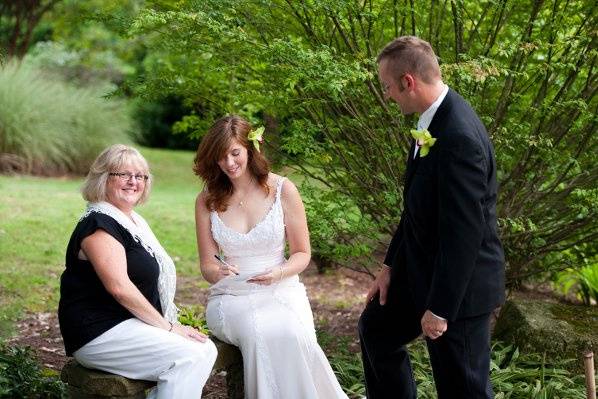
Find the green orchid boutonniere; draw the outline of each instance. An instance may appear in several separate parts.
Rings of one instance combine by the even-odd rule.
[[[435,143],[437,139],[431,136],[430,132],[426,129],[421,130],[411,129],[410,133],[415,140],[417,140],[417,143],[420,148],[419,151],[421,157],[424,157],[429,153],[430,149]]]
[[[257,151],[260,152],[260,145],[263,141],[264,128],[263,126],[261,127],[250,131],[248,135],[248,140],[252,142]]]

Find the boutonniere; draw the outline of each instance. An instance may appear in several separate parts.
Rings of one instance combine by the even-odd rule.
[[[421,157],[425,157],[429,152],[430,148],[434,145],[437,139],[433,137],[427,129],[417,130],[412,128],[410,132],[412,136],[416,141],[419,147],[420,147],[419,151]]]
[[[248,135],[248,140],[252,142],[257,151],[260,152],[260,145],[263,141],[264,128],[263,126],[261,127],[250,131]]]

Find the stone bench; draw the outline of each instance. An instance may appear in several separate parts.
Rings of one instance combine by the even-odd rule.
[[[68,397],[72,399],[141,399],[145,398],[147,390],[155,386],[156,382],[135,380],[97,370],[89,369],[80,365],[75,359],[71,359],[63,368],[61,372],[61,380],[68,385]],[[218,355],[213,371],[225,371],[228,397],[232,399],[242,399],[244,395],[243,384],[243,366],[241,354],[237,347],[220,341],[211,337],[218,350]]]

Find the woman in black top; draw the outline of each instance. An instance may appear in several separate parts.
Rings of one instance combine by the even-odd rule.
[[[103,370],[130,378],[157,381],[157,398],[199,398],[216,357],[216,347],[202,333],[177,323],[177,309],[173,302],[176,283],[174,264],[162,247],[143,218],[133,211],[134,207],[147,199],[151,186],[148,163],[136,149],[122,145],[113,145],[105,150],[94,162],[82,189],[83,197],[89,202],[69,241],[66,256],[66,269],[61,278],[61,296],[59,306],[59,321],[67,355],[72,355],[84,366]]]

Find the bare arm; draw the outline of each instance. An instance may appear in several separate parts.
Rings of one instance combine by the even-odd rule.
[[[289,247],[289,258],[284,264],[274,267],[270,273],[253,278],[248,281],[260,284],[269,284],[279,281],[284,278],[301,273],[309,264],[311,256],[311,251],[306,216],[304,206],[299,193],[296,187],[290,180],[286,179],[283,183],[281,198],[283,208],[287,239]]]
[[[282,202],[285,218],[286,232],[289,248],[289,258],[284,266],[284,277],[286,277],[301,273],[309,264],[311,257],[311,250],[309,234],[305,210],[301,197],[296,187],[290,180],[286,179],[283,184],[282,193]]]
[[[212,236],[210,225],[210,213],[205,205],[205,193],[203,192],[197,196],[195,207],[196,231],[196,236],[200,262],[200,271],[205,280],[212,284],[229,275],[233,272],[239,272],[234,266],[230,271],[222,267],[216,260],[214,255],[218,254],[218,247]]]
[[[95,271],[108,293],[112,295],[117,301],[137,318],[150,325],[177,333],[188,338],[204,341],[206,337],[194,330],[177,324],[172,326],[148,301],[128,277],[125,250],[122,244],[104,230],[98,230],[82,240],[81,247],[85,255],[93,265]]]

